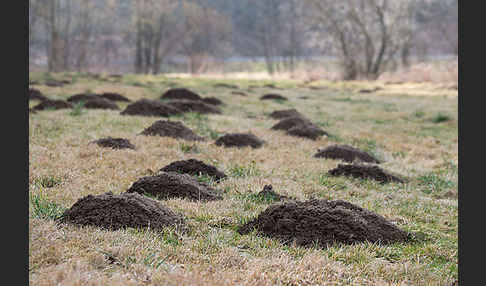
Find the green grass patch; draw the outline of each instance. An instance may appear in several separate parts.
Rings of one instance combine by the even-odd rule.
[[[51,201],[41,192],[37,194],[30,193],[29,198],[30,205],[31,207],[31,211],[32,217],[36,218],[45,219],[56,220],[60,218],[66,209],[62,206],[56,203]]]

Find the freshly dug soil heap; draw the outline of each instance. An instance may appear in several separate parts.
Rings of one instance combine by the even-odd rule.
[[[232,147],[241,147],[250,146],[253,148],[258,148],[262,146],[265,142],[254,135],[250,133],[232,133],[224,135],[216,140],[215,144],[219,146]]]
[[[173,100],[168,102],[167,101],[167,105],[171,106],[180,110],[183,112],[195,112],[203,114],[222,114],[221,110],[217,107],[213,105],[208,104],[201,101],[187,100]]]
[[[33,107],[33,110],[37,111],[37,110],[56,109],[54,110],[62,109],[73,108],[72,104],[68,102],[61,100],[54,100],[48,99],[43,101],[37,105]]]
[[[309,125],[313,125],[313,123],[308,119],[304,117],[300,116],[296,116],[292,117],[287,117],[283,119],[276,124],[270,129],[275,130],[283,130],[287,131],[296,126]]]
[[[135,149],[135,147],[129,140],[122,138],[118,138],[106,137],[108,138],[103,138],[90,142],[91,143],[95,143],[100,146],[103,147],[111,148],[116,149]]]
[[[240,88],[236,85],[224,83],[217,83],[212,86],[214,87],[220,87],[225,88],[236,89]]]
[[[319,158],[340,159],[346,162],[352,162],[356,160],[369,163],[375,163],[379,164],[381,162],[371,155],[365,152],[351,146],[345,145],[333,145],[319,151],[313,157]]]
[[[60,87],[66,84],[70,84],[72,82],[65,80],[58,81],[56,80],[49,80],[44,82],[44,85],[52,87]]]
[[[172,115],[180,114],[183,112],[178,109],[155,100],[142,99],[128,105],[120,114],[123,115],[132,115],[149,116],[153,116],[168,117]]]
[[[154,123],[150,126],[141,132],[142,135],[159,136],[166,137],[179,138],[187,140],[192,141],[204,140],[204,138],[197,135],[191,130],[185,126],[180,122],[159,120]]]
[[[230,93],[234,95],[247,96],[247,94],[243,92],[237,91],[233,91]]]
[[[397,227],[380,215],[345,201],[339,200],[333,201],[312,199],[304,202],[288,202],[271,205],[255,219],[237,229],[240,234],[246,234],[255,229],[263,235],[279,239],[288,244],[294,242],[300,246],[311,246],[316,244],[324,248],[335,243],[353,244],[367,241],[385,244],[407,241],[409,234]]]
[[[128,98],[120,94],[116,93],[108,92],[106,92],[99,95],[99,96],[106,99],[113,101],[132,102]]]
[[[221,105],[224,103],[221,100],[215,97],[206,97],[202,99],[203,102],[207,104],[216,105]]]
[[[124,193],[117,195],[110,192],[96,196],[89,195],[80,199],[69,209],[65,211],[60,221],[64,223],[69,223],[82,226],[91,225],[111,230],[116,230],[129,227],[138,228],[144,228],[149,227],[152,229],[161,230],[168,226],[182,226],[185,224],[183,216],[177,214],[157,201],[146,197],[136,193]]]
[[[39,90],[33,88],[29,88],[29,100],[39,100],[41,101],[48,100],[48,98],[42,94]]]
[[[86,101],[83,106],[84,108],[91,109],[105,109],[118,110],[119,108],[115,103],[109,100],[104,98],[97,97]]]
[[[288,109],[286,110],[279,110],[272,112],[269,116],[272,118],[277,119],[281,119],[289,117],[300,117],[304,118],[304,116],[299,112],[295,109]]]
[[[67,99],[68,102],[74,103],[82,101],[85,102],[89,100],[95,99],[99,98],[99,96],[95,94],[75,94]]]
[[[371,165],[358,164],[354,163],[355,164],[339,164],[337,168],[328,171],[329,174],[335,176],[345,176],[357,178],[369,179],[373,179],[382,183],[394,182],[398,182],[403,183],[404,181],[400,178],[386,172],[377,166]]]
[[[287,129],[287,134],[293,136],[308,138],[314,140],[318,139],[318,138],[323,135],[327,135],[329,134],[320,128],[312,124],[305,124],[303,125],[298,125],[293,127],[288,130]]]
[[[215,189],[212,188],[208,185],[202,182],[198,182],[195,178],[187,174],[180,174],[173,172],[161,172],[154,176],[143,177],[133,183],[131,187],[125,192],[132,193],[147,194],[156,197],[160,199],[181,198],[197,201],[209,201],[222,199]]]
[[[260,97],[260,100],[275,100],[273,99],[280,100],[287,100],[287,98],[282,96],[278,94],[267,94]]]
[[[165,92],[161,97],[161,99],[173,99],[192,100],[197,101],[202,99],[201,96],[185,88],[172,88]]]
[[[272,200],[277,201],[285,200],[289,199],[289,197],[282,195],[279,194],[274,191],[273,190],[273,186],[271,185],[265,185],[262,191],[260,191],[257,195],[261,197],[267,198],[271,198]]]
[[[217,181],[220,181],[228,176],[222,172],[212,165],[208,165],[201,161],[194,159],[188,159],[190,160],[175,161],[164,167],[159,171],[168,172],[172,172],[183,173],[191,175],[200,175],[200,174],[209,176],[213,178]]]

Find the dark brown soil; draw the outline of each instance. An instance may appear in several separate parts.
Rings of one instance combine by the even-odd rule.
[[[260,97],[260,100],[287,100],[287,98],[278,94],[267,94]]]
[[[272,112],[269,116],[272,118],[277,119],[281,119],[289,117],[304,117],[302,114],[295,109],[288,109],[286,110],[279,110]]]
[[[282,89],[273,84],[266,84],[262,86],[265,88],[278,89]]]
[[[60,80],[62,81],[54,80],[48,80],[44,82],[44,85],[52,87],[60,87],[66,84],[70,84],[72,82],[65,80]]]
[[[135,192],[141,194],[146,194],[161,199],[181,198],[196,201],[210,201],[223,199],[216,190],[212,188],[208,185],[202,182],[198,182],[197,179],[187,174],[180,174],[173,172],[161,172],[154,176],[143,177],[133,183],[131,187],[127,191],[127,193],[131,193]]]
[[[52,109],[56,110],[61,109],[73,108],[72,104],[68,102],[61,100],[54,100],[48,99],[43,101],[37,105],[33,107],[33,110],[37,111],[40,110]]]
[[[206,97],[202,99],[203,102],[207,104],[216,105],[221,105],[224,103],[221,100],[215,97]]]
[[[287,129],[287,134],[293,136],[302,137],[314,140],[316,140],[321,136],[325,135],[329,135],[329,134],[320,128],[312,124],[305,124],[301,125],[298,125],[293,127],[288,130]]]
[[[287,117],[283,119],[276,124],[270,129],[275,130],[283,130],[287,131],[296,126],[307,125],[312,125],[313,123],[308,119],[304,117],[300,116],[296,116],[292,117]]]
[[[247,96],[247,94],[243,92],[237,91],[233,91],[230,93],[234,95]]]
[[[182,111],[183,112],[195,112],[203,114],[221,114],[222,112],[219,108],[213,105],[205,103],[201,101],[189,100],[172,100],[165,103],[168,105],[178,109]]]
[[[99,96],[106,99],[113,101],[132,102],[128,98],[120,94],[116,93],[108,92],[106,92],[99,95]]]
[[[274,191],[272,185],[265,185],[262,191],[260,191],[257,195],[261,197],[272,199],[274,201],[278,201],[291,199],[289,197],[282,195],[279,194]]]
[[[204,138],[197,135],[191,130],[185,126],[180,122],[159,120],[152,124],[152,125],[141,132],[142,135],[159,136],[166,137],[179,138],[187,140],[192,141],[204,140]]]
[[[119,114],[126,115],[133,115],[148,116],[152,116],[169,117],[169,116],[183,113],[182,111],[166,104],[164,104],[157,100],[142,99],[128,105],[125,110],[124,110]]]
[[[213,178],[217,181],[220,181],[228,176],[222,172],[212,165],[208,165],[201,161],[194,159],[188,159],[190,160],[175,161],[164,167],[160,171],[168,172],[172,172],[183,173],[191,175],[205,175],[209,176]]]
[[[157,230],[161,230],[169,226],[181,227],[185,224],[183,216],[175,213],[156,200],[141,195],[136,193],[124,193],[117,195],[110,192],[99,195],[89,195],[78,200],[70,209],[66,210],[60,220],[61,222],[84,226],[91,225],[111,230],[115,230],[129,227],[136,228],[148,228]]]
[[[217,83],[212,86],[214,87],[219,87],[232,89],[236,89],[240,88],[236,85],[224,83]]]
[[[382,183],[394,182],[398,182],[402,183],[405,181],[400,178],[386,172],[377,166],[372,165],[368,165],[353,163],[355,164],[339,164],[337,168],[328,171],[329,174],[335,176],[346,176],[350,177],[368,179],[372,179],[378,181]]]
[[[172,88],[165,92],[161,97],[161,99],[173,99],[192,100],[197,101],[202,99],[201,96],[185,88]]]
[[[362,89],[357,92],[361,93],[372,93],[383,89],[380,87],[374,87],[376,88],[368,89]]]
[[[91,109],[104,109],[119,110],[119,108],[114,102],[104,98],[97,97],[86,101],[83,106],[84,108]]]
[[[253,148],[258,148],[262,146],[265,142],[254,135],[250,133],[232,133],[224,135],[216,140],[215,144],[219,146],[232,147],[241,147],[250,146]]]
[[[95,94],[75,94],[67,99],[67,101],[73,103],[82,101],[85,102],[89,100],[95,99],[99,98],[99,96]]]
[[[48,98],[42,94],[39,90],[33,88],[29,88],[29,100],[39,100],[41,101],[48,100]]]
[[[375,163],[379,164],[381,162],[371,155],[365,152],[351,146],[345,145],[333,145],[319,151],[313,157],[319,158],[340,159],[346,162],[352,162],[356,160],[368,163]]]
[[[339,200],[333,201],[312,199],[304,202],[292,202],[278,203],[270,206],[255,219],[239,227],[238,232],[245,235],[255,229],[261,234],[278,239],[287,244],[295,243],[300,246],[310,246],[317,245],[325,248],[335,243],[352,244],[366,241],[384,244],[407,241],[409,237],[408,233],[400,229],[380,215],[345,201]]]
[[[135,149],[135,147],[129,140],[122,138],[116,138],[108,137],[106,138],[102,138],[91,142],[89,143],[94,143],[102,147],[104,147],[116,149]]]

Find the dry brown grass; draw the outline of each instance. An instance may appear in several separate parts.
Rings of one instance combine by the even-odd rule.
[[[57,225],[50,219],[36,218],[30,205],[29,230],[29,276],[31,285],[350,285],[448,285],[457,278],[457,98],[453,94],[444,97],[441,90],[416,87],[417,93],[403,88],[398,94],[384,90],[369,94],[358,94],[353,91],[375,84],[365,82],[345,83],[322,81],[311,83],[326,89],[316,90],[301,87],[302,81],[282,79],[274,83],[285,88],[277,91],[288,98],[289,102],[259,101],[259,96],[271,89],[255,89],[246,97],[232,95],[230,89],[217,89],[211,86],[226,79],[178,78],[126,75],[122,83],[97,82],[79,77],[76,83],[61,88],[37,87],[48,96],[61,99],[86,90],[119,92],[131,99],[158,98],[171,82],[188,87],[206,96],[216,96],[225,102],[222,115],[190,115],[172,119],[181,120],[198,134],[208,136],[208,130],[220,133],[249,131],[268,142],[262,149],[217,147],[212,139],[196,143],[168,138],[136,135],[159,118],[118,115],[119,111],[87,110],[79,116],[71,116],[69,110],[43,111],[29,116],[29,194],[34,195],[42,194],[50,201],[67,209],[82,196],[107,192],[120,193],[125,191],[134,181],[176,160],[194,158],[215,165],[231,176],[217,186],[227,191],[223,201],[203,203],[174,199],[162,203],[188,217],[190,230],[186,235],[169,231],[162,233],[134,229],[107,231],[92,227]],[[424,233],[429,240],[415,243],[386,246],[363,244],[352,246],[334,246],[327,250],[284,246],[277,241],[252,234],[240,236],[233,227],[250,219],[266,208],[267,204],[250,201],[247,194],[259,192],[265,184],[271,184],[280,193],[302,199],[313,197],[346,200],[377,212],[406,230]],[[379,185],[373,182],[323,176],[339,161],[312,158],[317,149],[338,142],[348,143],[373,152],[385,161],[383,168],[411,178],[408,184]],[[315,141],[292,137],[269,128],[277,122],[266,115],[273,111],[294,107],[334,136]],[[106,136],[127,138],[136,146],[137,150],[114,150],[102,148],[88,142]],[[248,85],[269,83],[248,79],[230,80],[247,92]],[[39,183],[41,178],[54,178],[60,182],[49,189]],[[448,114],[450,121],[435,123],[431,120],[439,112]],[[182,144],[198,145],[199,153],[185,153]],[[151,87],[136,87],[129,84],[134,81],[153,82]],[[229,227],[217,227],[223,219],[234,224]],[[427,194],[428,185],[440,187]],[[297,99],[303,95],[309,96],[308,100]],[[41,74],[34,74],[30,77],[41,78]],[[242,168],[247,175],[236,172]]]

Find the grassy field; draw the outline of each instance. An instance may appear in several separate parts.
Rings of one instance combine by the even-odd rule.
[[[313,89],[297,80],[220,79],[124,75],[119,83],[105,76],[97,79],[78,73],[54,74],[30,73],[29,79],[41,83],[33,86],[50,98],[63,99],[80,92],[118,92],[133,100],[144,98],[156,99],[170,87],[186,87],[204,96],[214,96],[225,102],[222,115],[201,115],[192,113],[170,118],[181,122],[208,140],[196,143],[164,137],[136,135],[160,118],[119,115],[128,103],[118,103],[121,111],[75,109],[49,110],[29,115],[29,279],[33,285],[450,285],[458,278],[458,115],[457,90],[442,84],[386,84],[382,82],[312,82]],[[216,186],[225,191],[223,200],[204,203],[173,199],[162,203],[187,217],[189,232],[182,234],[170,228],[162,233],[140,229],[109,231],[96,228],[56,224],[54,219],[87,194],[122,193],[139,177],[150,175],[172,161],[194,158],[216,166],[230,177]],[[240,235],[235,231],[237,226],[254,218],[271,203],[254,199],[265,184],[272,184],[276,192],[303,200],[310,198],[342,199],[376,212],[405,230],[419,234],[414,241],[385,246],[369,243],[354,245],[335,245],[327,249],[286,246],[275,240],[254,234]],[[381,185],[373,181],[327,176],[327,171],[337,166],[339,161],[312,157],[318,149],[336,143],[349,144],[369,152],[385,162],[380,167],[409,179],[405,184],[393,183]],[[315,141],[291,136],[269,129],[278,121],[267,117],[273,110],[295,108],[331,134]],[[225,148],[214,145],[214,141],[223,133],[249,131],[267,142],[262,148]],[[99,147],[88,142],[107,136],[127,138],[137,146],[137,150],[113,150]],[[73,80],[73,84],[57,87],[42,86],[44,79],[52,78]],[[271,92],[287,96],[289,101],[260,101],[259,96]],[[232,95],[233,89],[212,86],[224,82],[238,85],[248,96]],[[373,93],[359,93],[363,88],[382,88]],[[262,87],[269,83],[275,84],[279,89]]]

